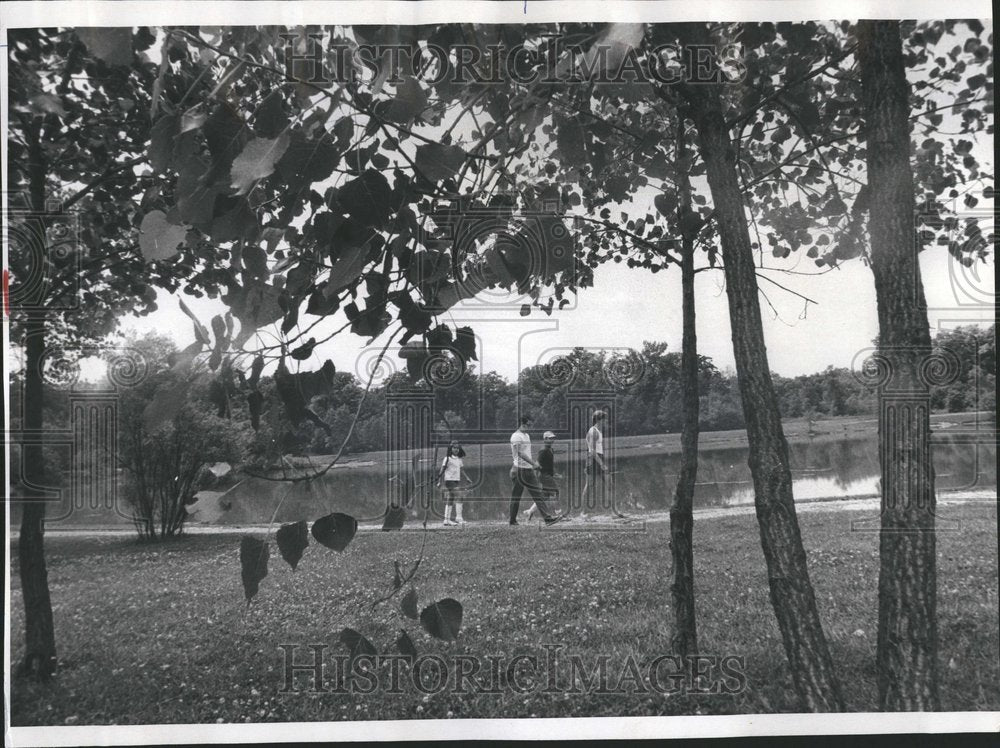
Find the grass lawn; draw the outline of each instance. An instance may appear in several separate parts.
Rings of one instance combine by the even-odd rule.
[[[297,662],[310,660],[309,644],[326,644],[332,674],[333,655],[347,651],[336,639],[344,626],[359,630],[382,652],[393,652],[400,627],[407,628],[420,654],[469,654],[507,658],[522,652],[545,658],[541,644],[563,644],[560,658],[578,654],[588,671],[606,654],[613,685],[629,656],[641,664],[669,651],[669,559],[667,523],[652,523],[640,532],[539,531],[531,527],[484,526],[429,532],[424,561],[415,579],[421,605],[450,596],[465,606],[459,642],[436,641],[399,613],[399,596],[373,609],[368,603],[392,589],[393,558],[407,564],[417,556],[423,533],[361,532],[342,555],[312,543],[294,574],[272,545],[269,573],[248,610],[240,583],[238,535],[196,535],[154,546],[108,537],[50,537],[46,543],[61,670],[47,686],[15,680],[11,700],[13,725],[291,721],[466,717],[588,716],[796,711],[796,702],[770,603],[755,517],[740,514],[696,521],[695,554],[699,633],[702,653],[743,657],[746,687],[736,694],[639,693],[547,692],[542,684],[521,695],[508,688],[494,694],[448,688],[430,696],[418,691],[404,673],[399,694],[281,692],[284,660],[280,644],[298,645]],[[938,568],[941,693],[945,710],[1000,710],[1000,651],[998,647],[997,521],[995,503],[974,503],[940,510],[954,529],[938,536]],[[856,512],[818,511],[800,515],[814,587],[849,710],[870,712],[876,708],[874,660],[876,635],[877,533],[850,531]],[[11,662],[19,663],[23,650],[23,613],[14,568],[11,628]],[[488,683],[486,663],[477,682]]]

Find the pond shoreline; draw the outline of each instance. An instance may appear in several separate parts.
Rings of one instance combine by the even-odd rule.
[[[600,531],[606,529],[626,530],[633,526],[637,531],[646,524],[669,522],[669,511],[653,511],[617,518],[607,515],[590,515],[586,518],[572,517],[553,528],[547,528],[538,521],[531,523],[523,521],[520,526],[553,532],[569,530],[582,531]],[[796,502],[797,513],[814,512],[868,511],[877,512],[881,503],[876,495],[809,499]],[[962,491],[939,492],[937,506],[975,505],[996,508],[997,490]],[[260,533],[275,529],[279,524],[214,525],[193,523],[185,528],[186,535],[224,535]],[[119,528],[97,527],[48,528],[45,532],[46,538],[81,537],[122,537],[134,535],[135,529],[124,526]],[[727,507],[709,507],[694,510],[695,521],[754,514],[754,504],[741,504]],[[485,528],[494,529],[508,524],[501,520],[476,520],[459,527],[443,527],[436,521],[428,523],[428,530],[454,533]],[[374,523],[363,523],[358,526],[358,532],[380,532],[381,526]],[[422,525],[417,521],[401,528],[403,532],[423,531]],[[10,537],[14,543],[17,538],[16,532],[10,531]]]
[[[877,435],[878,418],[871,416],[837,416],[810,421],[802,418],[783,420],[784,433],[789,444],[818,443],[830,440],[857,439]],[[661,433],[635,436],[608,436],[604,442],[615,457],[627,457],[640,455],[674,455],[680,453],[680,433]],[[991,424],[995,433],[994,414],[982,410],[958,413],[931,413],[932,440],[935,434],[946,436],[982,432],[984,424]],[[745,429],[719,431],[702,431],[699,437],[699,450],[705,452],[717,450],[746,448],[748,441]],[[376,471],[385,467],[387,451],[348,454],[342,457],[332,469],[343,470]],[[509,444],[505,442],[485,442],[473,445],[476,459],[484,468],[509,463]],[[308,473],[325,466],[333,460],[334,455],[311,455],[307,456],[285,455],[288,465]],[[563,450],[573,453],[584,450],[583,438],[575,439],[561,439],[559,443]],[[532,431],[541,432],[544,426],[540,425]],[[404,450],[396,458],[410,455]],[[434,458],[426,457],[423,462]]]
[[[404,454],[371,453],[351,456],[315,481],[304,481],[294,485],[235,473],[198,493],[188,527],[231,528],[265,526],[278,507],[278,524],[338,511],[357,517],[365,525],[379,524],[386,505],[403,500],[402,492],[413,491],[407,523],[418,527],[423,502],[431,502],[433,522],[440,521],[441,496],[431,487],[436,448],[421,450],[418,469],[410,485],[411,459]],[[841,417],[809,423],[802,419],[785,422],[794,494],[798,506],[877,497],[880,493],[876,418]],[[606,439],[613,499],[602,510],[651,517],[668,510],[679,471],[679,434],[659,434]],[[963,491],[996,491],[995,440],[988,438],[982,413],[932,415],[937,495],[944,496]],[[745,431],[707,432],[701,439],[695,506],[696,517],[707,511],[736,511],[754,504],[754,488],[748,466]],[[467,521],[499,523],[505,517],[509,498],[509,444],[467,445],[466,469],[474,481],[465,495]],[[104,530],[129,533],[135,532],[128,515],[127,486],[119,487],[113,506],[71,506],[68,494],[48,510],[47,532]],[[582,508],[583,464],[580,442],[565,440],[556,444],[556,465],[563,478],[563,508],[573,514]],[[308,467],[297,458],[289,458],[296,466],[274,477],[297,477],[326,466],[322,457],[312,457]],[[16,527],[18,506],[14,505],[11,530]]]

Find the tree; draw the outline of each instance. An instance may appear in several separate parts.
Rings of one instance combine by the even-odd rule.
[[[148,30],[92,30],[84,37],[72,31],[21,29],[9,31],[10,79],[10,129],[7,166],[10,195],[7,215],[12,237],[10,249],[12,340],[18,341],[25,351],[22,425],[26,436],[23,480],[29,492],[23,506],[18,543],[19,572],[25,612],[25,656],[17,671],[47,678],[56,667],[55,639],[43,544],[45,505],[39,491],[52,481],[39,438],[44,433],[45,375],[57,353],[100,340],[113,326],[117,314],[151,309],[154,297],[148,282],[175,282],[147,271],[132,242],[133,197],[140,198],[146,186],[134,176],[133,167],[142,160],[148,133],[148,108],[154,68],[144,54],[154,40]]]
[[[130,349],[143,353],[148,375],[144,381],[123,393],[120,404],[119,461],[129,475],[127,499],[133,510],[133,521],[141,540],[173,537],[181,533],[189,514],[187,508],[192,502],[207,468],[217,462],[240,463],[247,455],[250,428],[246,421],[220,417],[209,402],[209,384],[204,376],[190,378],[173,371],[167,361],[179,353],[169,340],[153,333],[141,339],[127,341]],[[176,392],[183,388],[181,407],[174,416],[154,429],[147,428],[145,410],[159,391]]]
[[[882,491],[877,669],[880,708],[893,711],[940,709],[937,666],[935,494],[933,465],[930,458],[929,383],[922,369],[932,348],[917,254],[919,241],[915,228],[915,187],[910,162],[909,92],[898,22],[863,21],[858,24],[859,56],[867,134],[866,155],[871,202],[869,223],[872,271],[874,275],[879,317],[879,352],[887,369],[879,400],[879,430]]]
[[[721,242],[734,352],[749,443],[749,463],[755,490],[755,501],[762,545],[768,569],[771,600],[789,659],[797,693],[810,711],[836,711],[843,705],[809,576],[792,494],[788,451],[766,355],[759,303],[759,293],[741,187],[735,164],[735,152],[718,88],[714,85],[685,86],[681,89],[698,132],[699,152],[705,163]],[[712,40],[705,29],[698,25],[690,38],[695,43],[711,46]]]
[[[673,650],[684,657],[698,652],[694,586],[693,541],[693,501],[697,474],[699,423],[699,363],[697,349],[695,299],[695,241],[701,222],[690,220],[695,214],[692,208],[690,179],[687,174],[681,174],[681,198],[678,202],[678,224],[681,228],[682,317],[682,345],[681,383],[683,414],[681,465],[670,515],[670,524],[673,577],[671,589],[674,614]],[[678,128],[678,154],[682,160],[687,156],[683,121]]]
[[[853,75],[836,72],[826,78],[827,71],[856,47],[840,34],[852,28],[846,21],[827,34],[814,23],[744,26],[743,40],[760,46],[765,59],[781,60],[773,53],[776,37],[784,37],[799,50],[822,52],[824,45],[842,48],[835,57],[811,68],[803,60],[787,62],[798,71],[782,76],[779,86],[759,86],[750,99],[770,103],[777,113],[753,106],[761,118],[739,115],[730,122],[751,124],[760,135],[749,139],[748,160],[757,161],[747,169],[752,178],[743,180],[744,190],[752,186],[770,232],[768,238],[777,257],[804,247],[819,267],[835,267],[842,261],[860,256],[874,266],[876,230],[871,221],[890,197],[882,192],[874,203],[877,187],[891,186],[894,174],[895,198],[906,194],[912,208],[915,183],[927,197],[922,200],[919,214],[913,209],[903,221],[904,204],[898,203],[892,218],[880,213],[882,240],[887,239],[886,222],[893,224],[897,243],[918,229],[924,245],[936,237],[964,265],[989,256],[990,248],[973,220],[964,219],[964,239],[955,239],[962,223],[941,204],[942,197],[960,198],[959,188],[966,184],[965,206],[974,207],[977,197],[968,191],[985,182],[970,141],[939,132],[945,110],[961,109],[961,135],[993,130],[983,117],[992,111],[992,93],[976,93],[992,75],[988,47],[980,39],[984,27],[977,20],[966,23],[975,36],[937,56],[930,49],[957,29],[953,22],[908,25],[906,61],[901,50],[891,77],[883,71],[880,90],[874,91],[869,77],[867,89],[859,38],[857,57],[862,63],[861,92]],[[891,583],[881,586],[880,610],[897,611],[901,606],[912,610],[893,622],[915,624],[898,642],[896,628],[883,639],[879,660],[884,690],[909,692],[933,676],[926,663],[929,633],[933,628],[933,568],[924,562],[928,560],[927,538],[913,542],[923,550],[910,549],[909,565],[904,559],[910,540],[887,540],[883,535],[883,560],[895,555],[895,574],[923,592],[906,591]],[[873,147],[858,148],[859,138],[872,131],[870,120],[862,127],[859,98],[871,116],[875,99],[890,91],[889,79],[902,88],[890,96],[899,108],[909,102],[899,91],[906,88],[904,68],[931,61],[948,68],[947,79],[958,83],[976,66],[983,72],[969,76],[956,90],[930,92],[926,80],[918,84],[914,118],[926,137],[911,161],[908,145],[910,118],[908,108],[892,110],[889,103],[879,100],[884,125],[889,120],[904,133],[895,133],[894,158],[885,153],[873,157]],[[910,356],[920,357],[925,335],[915,332],[921,325],[926,332],[926,318],[912,313],[920,306],[919,275],[896,276],[891,282],[888,275],[916,268],[915,256],[903,262],[898,251],[887,264],[895,268],[876,280],[881,326],[891,318],[882,311],[912,305],[895,320],[894,340],[910,349],[901,359],[883,359],[888,365],[889,385],[907,391],[906,375],[898,382],[896,369]],[[880,459],[900,472],[911,464],[921,476],[931,475],[929,449],[893,448]],[[894,171],[882,163],[883,173],[864,184],[849,172],[864,158],[870,170],[881,159],[894,160]],[[810,146],[797,156],[781,146],[796,130]],[[909,666],[887,665],[889,658],[904,652],[912,658]],[[924,512],[932,512],[933,498],[925,495],[915,499]],[[864,229],[865,218],[872,237],[870,257]],[[774,128],[768,144],[760,136],[771,123]],[[787,185],[794,185],[799,194],[789,201]],[[866,54],[882,48],[869,40]],[[740,371],[740,382],[746,402],[746,380]],[[921,418],[918,405],[906,418]],[[925,433],[917,430],[908,438],[925,439]],[[849,208],[844,198],[854,197],[854,206]],[[836,703],[835,689],[827,689]],[[825,656],[818,661],[825,670]],[[748,430],[755,428],[748,417]],[[864,36],[864,25],[856,33]],[[834,151],[823,150],[834,143]],[[806,163],[802,156],[814,156]]]

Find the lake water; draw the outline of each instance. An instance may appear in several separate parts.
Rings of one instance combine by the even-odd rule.
[[[383,515],[388,499],[408,477],[388,470],[377,454],[335,467],[318,480],[291,484],[248,478],[226,491],[204,491],[194,506],[194,522],[231,525],[268,523],[278,505],[277,522],[316,518],[332,511],[344,512],[364,521],[377,521]],[[632,438],[612,458],[613,471],[604,490],[592,492],[583,504],[580,499],[583,480],[581,454],[575,444],[557,449],[556,470],[563,475],[560,505],[564,511],[604,514],[616,509],[629,514],[667,510],[672,500],[680,461],[679,454],[666,454],[665,437]],[[879,472],[875,434],[860,437],[826,437],[789,444],[795,501],[878,496]],[[933,450],[938,492],[996,490],[996,445],[936,432]],[[695,509],[753,504],[753,497],[745,447],[719,448],[708,444],[700,451]],[[511,489],[507,463],[498,456],[506,446],[469,447],[464,466],[475,484],[464,493],[464,513],[466,520],[504,519]],[[79,507],[70,512],[56,502],[49,511],[53,525],[129,525],[127,519],[110,510]],[[431,521],[439,522],[444,505],[440,490],[417,487],[407,511],[411,521],[421,518],[427,506]],[[426,482],[433,458],[429,449],[420,464],[418,481]],[[522,512],[532,503],[527,491],[522,501]]]

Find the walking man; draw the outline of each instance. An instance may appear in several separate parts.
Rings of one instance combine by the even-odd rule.
[[[585,480],[581,497],[582,514],[586,517],[588,491],[592,486],[596,487],[598,479],[603,489],[605,485],[606,465],[604,458],[602,427],[606,416],[604,410],[595,410],[592,417],[592,425],[587,432],[585,440],[587,451],[587,455],[585,467]]]
[[[553,447],[556,437],[552,431],[546,431],[543,435],[543,446],[536,457],[539,465],[539,477],[543,494],[549,504],[550,511],[556,511],[558,507],[559,488],[556,479],[563,477],[555,473]],[[538,508],[537,504],[532,504],[527,513],[529,521]]]
[[[512,489],[510,504],[509,523],[512,527],[518,524],[517,519],[521,499],[524,489],[528,490],[546,523],[550,524],[558,520],[547,508],[540,480],[534,471],[540,467],[531,454],[531,442],[527,430],[532,418],[528,415],[522,415],[519,420],[519,426],[510,439],[513,465],[511,469]]]

